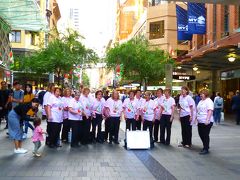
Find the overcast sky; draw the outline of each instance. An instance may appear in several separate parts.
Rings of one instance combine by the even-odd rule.
[[[109,40],[113,38],[115,33],[116,1],[118,0],[57,0],[59,4],[61,14],[61,18],[59,22],[60,28],[61,30],[61,24],[67,21],[69,14],[69,8],[78,8],[80,13],[80,34],[84,36],[85,38],[84,42],[86,46],[93,49],[101,56],[103,52],[104,47],[108,44]]]

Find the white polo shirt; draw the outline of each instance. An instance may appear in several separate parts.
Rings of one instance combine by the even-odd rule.
[[[155,102],[151,99],[148,101],[144,101],[146,102],[142,103],[141,111],[143,115],[144,120],[151,121],[155,120],[154,119],[154,115],[156,107],[156,106]]]
[[[58,99],[55,95],[51,95],[49,101],[48,99],[47,105],[50,106],[51,110],[51,116],[53,118],[47,121],[52,122],[62,123],[63,121],[63,112],[64,104],[61,99],[61,97],[58,97]]]
[[[105,107],[109,108],[110,112],[110,117],[120,117],[123,110],[122,101],[120,100],[114,100],[111,98],[110,97],[107,101],[106,100]]]
[[[212,110],[213,112],[214,108],[214,104],[213,101],[209,98],[204,99],[206,100],[202,100],[198,103],[197,108],[197,121],[200,123],[205,123],[207,119],[208,110]],[[214,122],[213,118],[213,114],[210,118],[209,122]]]
[[[128,99],[125,99],[123,104],[124,112],[126,116],[126,118],[131,119],[135,118],[135,115],[137,115],[137,103],[135,99],[131,100],[129,99],[131,98],[126,98]]]
[[[70,109],[71,107],[73,111],[78,112],[79,112],[79,114],[75,114],[70,112],[69,110],[68,112],[68,116],[69,120],[72,120],[81,121],[82,119],[83,106],[81,102],[80,101],[79,99],[78,101],[74,98],[72,98],[69,103],[68,106]]]

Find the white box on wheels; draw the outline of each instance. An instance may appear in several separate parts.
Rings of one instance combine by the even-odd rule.
[[[126,137],[127,149],[150,149],[150,135],[148,130],[146,131],[131,131],[127,130],[126,133]]]

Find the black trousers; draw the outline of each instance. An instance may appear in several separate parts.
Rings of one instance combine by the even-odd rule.
[[[79,145],[78,144],[80,141],[81,135],[82,129],[83,131],[82,125],[83,127],[83,121],[75,120],[68,120],[69,122],[70,127],[72,130],[71,142],[71,146]]]
[[[68,134],[70,130],[70,123],[68,119],[64,119],[63,122],[63,126],[61,136],[62,141],[68,141]]]
[[[236,112],[235,111],[236,115],[236,124],[239,125],[240,123],[240,109],[235,110]]]
[[[136,122],[136,128],[137,130],[141,130],[142,118],[140,115],[139,118]]]
[[[110,134],[109,141],[113,141],[117,142],[118,140],[119,133],[120,121],[120,117],[111,117],[109,118],[110,122]]]
[[[104,137],[105,141],[107,141],[109,137],[110,133],[110,118],[106,118],[105,121],[105,132],[104,136],[106,137]]]
[[[203,148],[204,150],[208,150],[209,148],[210,138],[209,136],[211,128],[213,124],[212,121],[210,124],[206,125],[203,123],[198,123],[198,132],[203,144]]]
[[[50,122],[48,122],[49,127],[48,130],[49,145],[57,145],[58,140],[59,140],[61,129],[62,123]]]
[[[136,120],[134,118],[128,119],[127,117],[126,122],[126,129],[134,131],[135,129],[136,131]]]
[[[191,146],[192,144],[192,129],[191,122],[188,120],[190,120],[190,116],[188,115],[189,116],[180,117],[181,126],[182,132],[182,145],[187,145]]]
[[[47,132],[46,141],[45,140],[47,146],[48,145],[50,144],[50,133],[49,129],[50,131],[50,126],[48,121],[45,122],[47,122],[46,131]]]
[[[154,140],[157,142],[159,138],[159,131],[160,127],[159,129],[160,125],[160,120],[155,119],[154,126]]]
[[[102,121],[103,119],[101,114],[96,114],[96,118],[93,118],[92,123],[92,130],[93,138],[97,140],[100,140],[102,125]],[[96,126],[97,128],[97,137],[96,134]]]
[[[172,122],[170,121],[171,115],[164,115],[164,113],[161,117],[160,124],[160,142],[163,143],[167,144],[168,145],[170,144],[171,132],[171,128]],[[165,139],[165,130],[167,131],[167,135]]]
[[[150,135],[150,140],[152,140],[153,128],[153,122],[152,121],[144,120],[143,125],[143,129],[145,132],[148,128],[149,129]]]
[[[90,141],[90,136],[91,122],[91,118],[90,116],[87,120],[86,116],[83,116],[83,132],[82,143],[85,144],[89,143]]]

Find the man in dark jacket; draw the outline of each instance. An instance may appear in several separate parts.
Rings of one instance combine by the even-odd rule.
[[[232,102],[231,100],[232,105],[232,109],[236,114],[236,124],[239,125],[240,125],[240,94],[238,89],[236,92],[236,95],[232,97]]]
[[[7,107],[8,101],[10,94],[10,90],[7,89],[7,83],[4,81],[1,82],[0,98],[0,123],[1,125],[1,121],[4,119],[6,119],[7,122],[7,120],[8,109]],[[7,123],[6,124],[6,129],[7,127]]]

